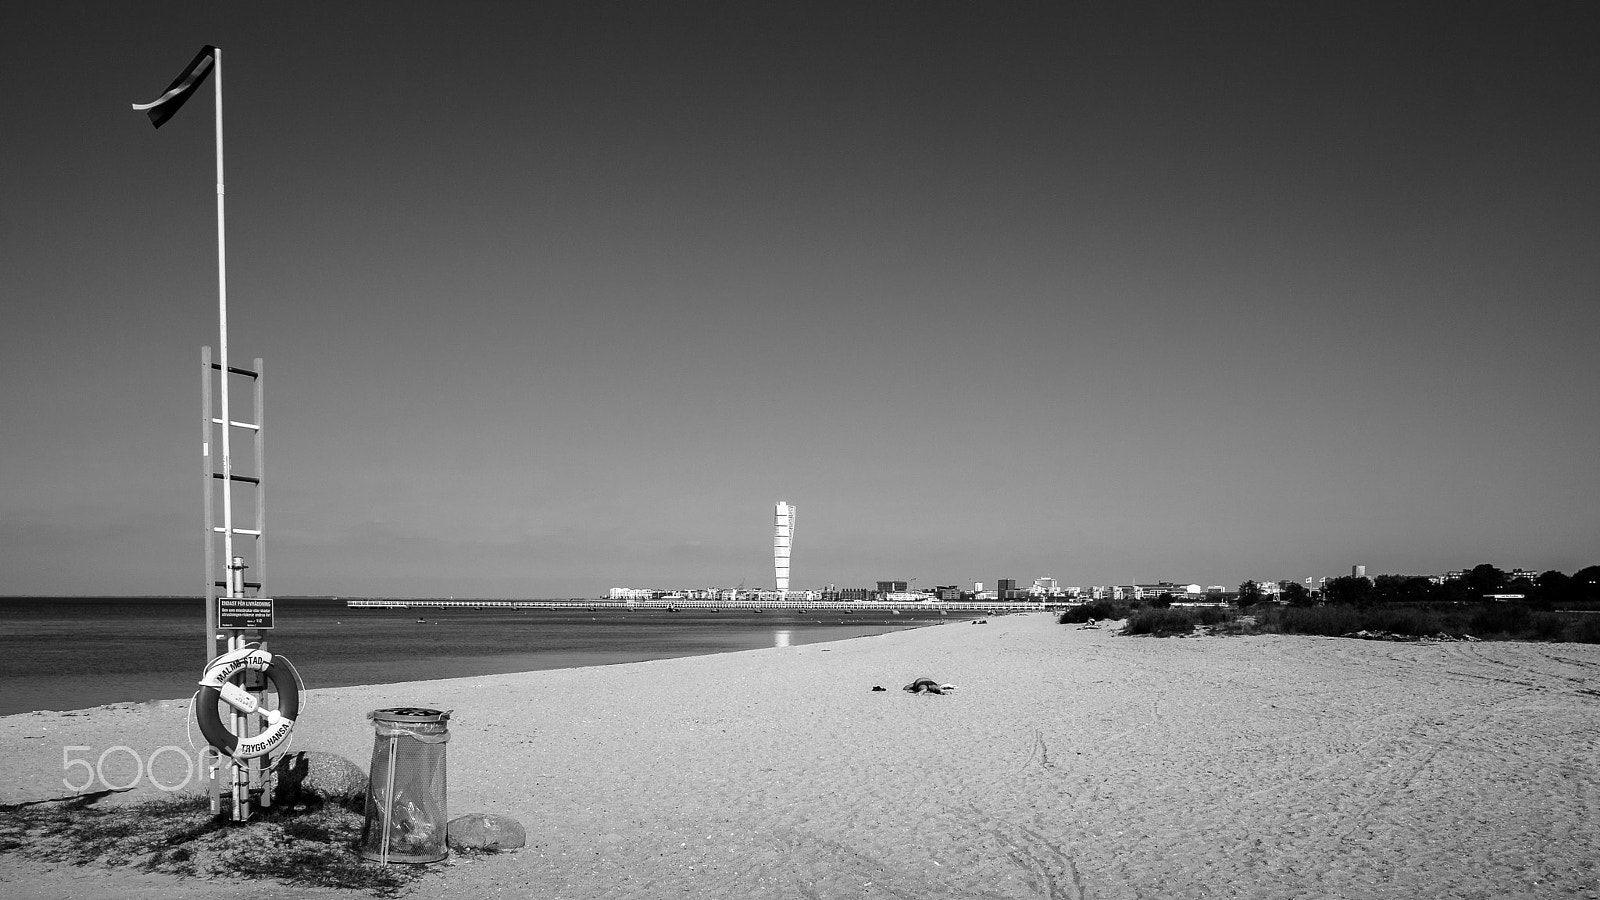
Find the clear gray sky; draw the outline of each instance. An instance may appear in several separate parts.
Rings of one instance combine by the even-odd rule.
[[[201,592],[199,352],[217,341],[212,105],[209,85],[159,132],[129,104],[154,99],[206,42],[224,49],[231,356],[266,359],[270,593],[536,597],[598,594],[611,586],[770,585],[772,503],[799,506],[793,575],[797,588],[915,578],[918,585],[1054,575],[1066,584],[1299,578],[1367,571],[1424,574],[1481,563],[1569,571],[1600,562],[1600,353],[1600,6],[1572,3],[915,3],[8,3],[0,8],[0,69],[10,105],[0,145],[0,594]]]

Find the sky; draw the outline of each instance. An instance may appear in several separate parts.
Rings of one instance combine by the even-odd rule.
[[[1600,8],[1591,3],[919,3],[8,3],[0,7],[0,69],[10,106],[0,148],[0,595],[199,594],[204,590],[200,349],[218,342],[214,110],[210,83],[159,131],[129,105],[155,99],[205,43],[223,48],[229,362],[263,359],[267,593],[280,595],[594,597],[613,587],[771,586],[773,503],[795,504],[794,587],[964,584],[1053,576],[1065,585],[1302,579],[1350,572],[1428,574],[1480,564],[1569,572],[1600,562],[1600,53]]]

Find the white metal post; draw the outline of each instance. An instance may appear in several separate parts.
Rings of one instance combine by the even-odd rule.
[[[231,478],[231,420],[229,382],[230,378],[227,333],[225,229],[225,191],[223,141],[222,51],[218,48],[213,50],[213,76],[215,99],[216,192],[217,201],[219,348],[221,372],[220,399],[222,424],[221,431],[221,449],[222,455],[224,560],[231,561],[233,557],[232,485]],[[236,597],[230,580],[226,590],[229,597]]]
[[[215,104],[216,185],[217,211],[220,392],[223,513],[223,558],[231,567],[234,556],[233,541],[234,531],[232,495],[233,481],[232,476],[230,382],[231,378],[227,334],[225,207],[225,191],[222,50],[216,47],[213,51],[213,73]],[[248,776],[244,767],[232,760],[233,820],[243,822],[248,816]],[[246,733],[246,717],[234,710],[231,717],[234,733],[243,738]],[[232,572],[226,580],[225,596],[236,599],[243,594]],[[243,647],[242,633],[230,629],[228,643],[229,651]]]

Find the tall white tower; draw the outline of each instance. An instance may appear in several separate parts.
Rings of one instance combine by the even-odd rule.
[[[777,590],[786,592],[789,588],[789,579],[791,555],[797,508],[780,499],[775,507],[774,564]]]

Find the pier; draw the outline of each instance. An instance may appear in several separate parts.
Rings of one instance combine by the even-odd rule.
[[[755,611],[779,610],[876,613],[891,611],[929,613],[953,612],[998,615],[1009,612],[1032,612],[1064,608],[1073,604],[1067,601],[942,601],[920,602],[860,601],[745,600],[590,600],[576,598],[564,600],[346,600],[346,607],[354,609],[501,609],[556,610],[567,609],[628,611],[633,610],[687,611],[726,610]]]

